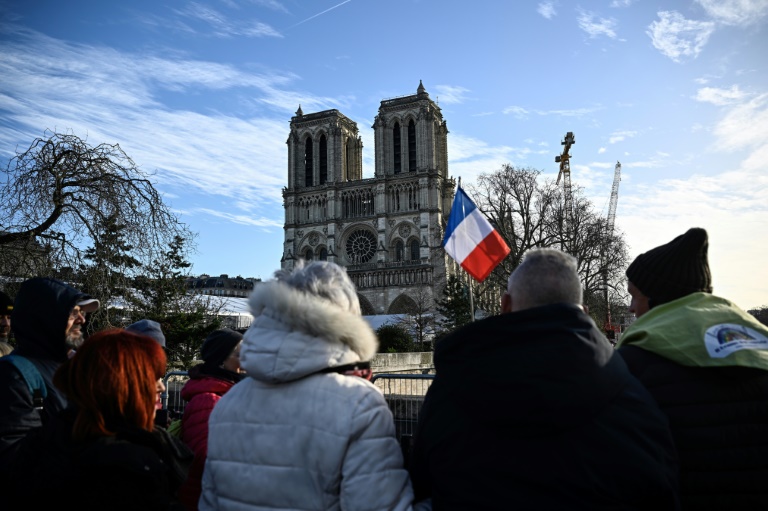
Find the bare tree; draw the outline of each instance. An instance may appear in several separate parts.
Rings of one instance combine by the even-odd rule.
[[[541,180],[540,171],[528,168],[519,168],[506,164],[499,171],[480,174],[476,186],[468,187],[470,194],[478,207],[493,225],[511,249],[510,253],[481,286],[493,290],[497,294],[506,287],[507,278],[520,263],[525,252],[534,247],[556,247],[567,251],[578,259],[579,272],[588,300],[595,302],[589,306],[593,317],[605,318],[605,298],[598,304],[599,298],[605,295],[605,279],[608,283],[611,301],[623,296],[623,272],[627,263],[627,250],[623,235],[618,231],[608,234],[606,226],[606,219],[596,213],[591,202],[584,197],[583,190],[576,186],[572,187],[572,203],[571,228],[565,229],[565,215],[562,189],[552,180]]]
[[[486,281],[489,285],[505,288],[508,276],[520,263],[525,252],[531,248],[538,246],[556,246],[560,241],[557,230],[558,200],[560,196],[556,187],[548,183],[543,186],[539,183],[540,171],[528,168],[520,169],[505,163],[500,170],[489,173],[483,173],[478,177],[477,185],[468,187],[470,194],[478,207],[493,225],[512,251],[496,268]]]
[[[101,144],[94,147],[74,134],[46,131],[45,137],[34,140],[28,149],[18,153],[11,159],[0,183],[0,271],[5,276],[20,278],[58,273],[79,280],[87,277],[90,282],[77,282],[88,287],[88,291],[103,300],[111,298],[116,289],[128,287],[126,281],[116,282],[140,274],[142,266],[150,263],[178,237],[190,242],[195,237],[163,201],[148,177],[118,145]]]
[[[412,334],[414,341],[419,347],[423,347],[425,343],[433,340],[435,333],[437,322],[435,308],[435,301],[429,288],[420,286],[416,288],[410,296],[412,300],[405,312],[397,322],[398,325],[403,327]]]

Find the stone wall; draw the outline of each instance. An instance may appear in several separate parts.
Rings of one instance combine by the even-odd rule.
[[[411,352],[409,353],[383,353],[377,354],[371,362],[371,366],[374,374],[381,373],[419,373],[433,369],[432,352]]]

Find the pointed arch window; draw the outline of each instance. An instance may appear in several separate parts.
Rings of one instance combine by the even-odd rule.
[[[327,261],[327,251],[325,248],[321,248],[319,251],[318,258],[319,260],[323,261]]]
[[[326,183],[328,174],[328,162],[327,143],[327,139],[324,133],[320,139],[319,172],[319,178],[320,184]]]
[[[404,255],[404,244],[402,241],[398,240],[395,244],[395,248],[394,253],[395,251],[395,262],[399,262],[403,261]]]
[[[313,142],[311,137],[307,137],[305,144],[304,164],[305,172],[305,186],[310,188],[313,184]]]
[[[415,261],[420,260],[420,254],[419,243],[417,239],[414,239],[409,242],[410,260]]]
[[[416,141],[415,124],[413,120],[411,119],[408,125],[408,172],[416,172]]]
[[[343,163],[343,167],[342,171],[343,173],[342,180],[346,181],[350,180],[350,161],[351,163],[350,154],[350,142],[348,137],[344,142]]]
[[[400,125],[396,122],[393,128],[393,136],[394,168],[394,173],[400,173],[402,169],[401,154],[401,142]]]
[[[314,253],[313,255],[313,251],[311,248],[307,248],[306,252],[305,253],[305,259],[306,261],[310,261],[313,259]]]

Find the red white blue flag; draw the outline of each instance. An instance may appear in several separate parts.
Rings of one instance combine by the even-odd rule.
[[[443,246],[448,254],[478,282],[484,281],[492,271],[509,253],[510,249],[498,233],[459,186],[456,192],[443,242]]]

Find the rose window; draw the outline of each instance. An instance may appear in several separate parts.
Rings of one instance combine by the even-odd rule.
[[[374,257],[376,249],[376,237],[368,230],[361,229],[353,232],[348,238],[346,244],[346,251],[349,261],[353,264],[360,264],[369,262]]]

